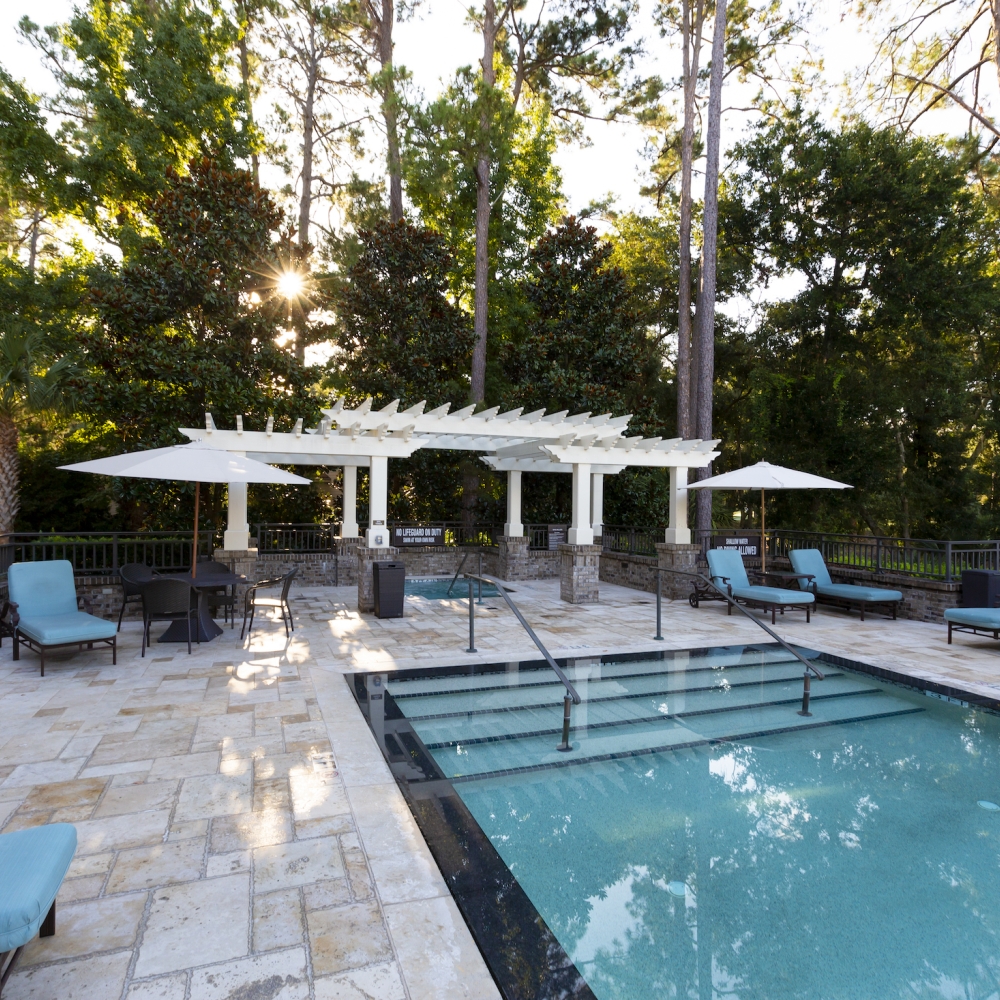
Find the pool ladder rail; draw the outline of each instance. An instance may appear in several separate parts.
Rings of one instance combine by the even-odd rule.
[[[469,653],[475,653],[475,605],[474,584],[478,581],[481,601],[481,589],[484,582],[494,586],[566,689],[562,728],[562,739],[556,750],[569,753],[573,748],[570,739],[572,705],[581,703],[581,697],[564,672],[556,662],[513,601],[505,584],[496,577],[481,573],[463,573],[468,582],[469,622]],[[657,633],[655,638],[661,641],[661,601],[662,597],[661,574],[665,572],[699,579],[718,592],[722,598],[762,629],[785,650],[804,664],[802,705],[797,715],[810,718],[811,681],[814,674],[819,681],[825,679],[825,674],[812,662],[795,649],[765,623],[742,606],[704,574],[675,570],[657,570],[656,603]],[[456,578],[463,569],[460,565]]]
[[[510,597],[506,585],[495,577],[483,574],[464,573],[465,577],[468,581],[469,618],[470,636],[468,652],[476,652],[474,641],[474,620],[475,613],[474,582],[479,580],[480,590],[483,582],[493,585],[504,600],[566,689],[564,700],[564,706],[561,743],[555,748],[559,751],[568,752],[573,749],[569,737],[570,733],[572,704],[581,704],[581,697],[562,669],[561,669]]]

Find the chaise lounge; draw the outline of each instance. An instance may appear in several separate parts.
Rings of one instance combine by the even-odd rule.
[[[846,584],[834,584],[831,578],[822,553],[817,549],[789,550],[789,559],[795,573],[800,575],[799,587],[814,594],[818,602],[848,608],[859,607],[860,619],[864,621],[866,608],[887,606],[894,621],[897,616],[897,607],[904,597],[900,591],[889,589]]]
[[[45,652],[49,650],[75,646],[93,648],[95,641],[111,646],[112,662],[116,664],[116,624],[78,610],[77,598],[72,565],[67,559],[12,564],[8,571],[8,602],[4,609],[3,618],[10,612],[14,646],[13,659],[19,661],[21,643],[38,652],[41,660],[41,675],[44,676]]]
[[[991,635],[994,640],[1000,640],[1000,608],[964,607],[945,609],[944,618],[948,625],[948,644],[952,644],[952,638],[953,632],[964,632],[972,634]]]
[[[715,584],[727,592],[732,599],[752,607],[759,607],[771,611],[772,625],[777,611],[784,613],[785,608],[805,608],[807,624],[810,620],[811,609],[816,600],[812,593],[758,585],[751,585],[740,553],[734,550],[712,549],[707,554],[710,576]],[[727,613],[732,614],[732,606],[727,604]]]
[[[0,835],[0,993],[22,950],[36,934],[46,938],[55,934],[56,898],[77,848],[77,832],[72,824],[60,823],[46,825]]]

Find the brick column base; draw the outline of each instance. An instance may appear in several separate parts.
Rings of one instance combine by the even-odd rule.
[[[514,581],[530,579],[531,575],[529,567],[529,539],[525,536],[499,536],[498,541],[498,576],[505,581]]]
[[[374,609],[373,576],[372,563],[380,561],[393,560],[399,555],[399,548],[389,547],[374,549],[360,543],[357,548],[357,568],[358,612],[363,613],[372,613]]]
[[[657,543],[656,548],[658,556],[658,568],[665,571],[674,569],[689,573],[697,572],[697,561],[701,546],[691,544]],[[664,572],[662,577],[663,595],[673,600],[686,599],[691,592],[696,581],[691,578]]]
[[[576,604],[597,603],[599,599],[599,570],[602,547],[595,545],[561,544],[559,548],[560,558],[560,598],[566,602]]]

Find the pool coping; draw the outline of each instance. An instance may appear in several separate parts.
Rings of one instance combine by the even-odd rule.
[[[407,721],[381,680],[375,683],[382,693],[370,697],[366,678],[394,679],[499,673],[507,671],[507,661],[350,672],[343,676],[401,792],[504,1000],[597,1000],[595,994],[458,794],[455,785],[463,780],[446,778],[411,725],[401,748],[394,735],[376,733],[371,724],[368,700],[382,700],[384,719]],[[1000,700],[947,684],[794,644],[807,657],[955,704],[1000,715]],[[677,653],[703,655],[735,648],[773,650],[778,643],[737,643],[732,644],[600,655],[601,663],[672,659]],[[501,772],[496,776],[595,762],[590,758]],[[607,759],[660,752],[655,749],[608,755]],[[547,666],[543,659],[518,660],[526,668]],[[585,655],[556,658],[562,668],[571,660],[590,658]],[[386,737],[392,739],[400,753],[391,753]],[[700,744],[721,744],[727,739],[709,739]]]

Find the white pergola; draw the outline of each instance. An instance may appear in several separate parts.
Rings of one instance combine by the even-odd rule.
[[[356,512],[357,468],[369,468],[369,523],[365,538],[370,549],[390,546],[387,524],[388,459],[408,457],[421,448],[476,451],[495,470],[508,472],[506,535],[521,536],[525,532],[521,517],[521,474],[526,471],[571,473],[573,480],[573,515],[568,537],[569,544],[591,544],[603,521],[603,477],[634,466],[670,468],[670,519],[665,542],[690,543],[690,531],[687,526],[687,469],[706,467],[719,453],[714,450],[719,441],[625,437],[630,415],[547,413],[544,409],[525,414],[522,408],[501,413],[497,407],[475,413],[472,405],[452,412],[450,403],[425,412],[425,402],[400,411],[398,399],[380,410],[373,410],[370,398],[354,409],[348,409],[340,398],[327,410],[316,428],[304,428],[301,417],[290,432],[274,432],[272,417],[263,431],[244,430],[242,416],[236,416],[235,430],[218,429],[212,414],[206,414],[205,428],[179,428],[191,440],[203,440],[219,448],[272,464],[343,466],[343,538],[360,537]],[[230,484],[228,525],[223,546],[228,550],[245,550],[249,545],[246,485]]]

